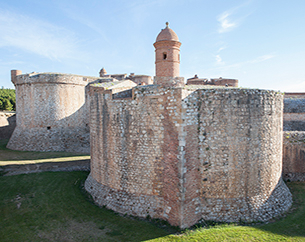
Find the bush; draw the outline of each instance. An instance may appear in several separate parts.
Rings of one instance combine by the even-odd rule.
[[[15,89],[7,89],[3,88],[1,89],[0,90],[0,110],[6,110],[10,111],[14,110],[15,112],[16,108],[16,100]]]

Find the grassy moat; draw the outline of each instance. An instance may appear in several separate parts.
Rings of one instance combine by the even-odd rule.
[[[206,223],[206,227],[198,227],[182,231],[161,221],[153,221],[143,220],[126,216],[121,216],[104,208],[100,208],[94,204],[90,196],[84,191],[83,184],[89,172],[76,171],[72,172],[45,172],[12,176],[0,176],[0,241],[135,241],[144,241],[148,240],[157,241],[305,241],[305,182],[291,182],[287,184],[293,195],[294,203],[292,209],[281,218],[276,219],[267,224],[248,225],[234,224],[220,224]],[[9,164],[23,164],[48,161],[55,162],[66,160],[81,159],[88,156],[70,154],[61,152],[30,152],[12,151],[5,148],[6,141],[0,141],[0,167]]]

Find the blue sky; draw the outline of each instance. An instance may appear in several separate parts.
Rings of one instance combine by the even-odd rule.
[[[10,69],[20,69],[23,73],[38,72],[59,72],[93,76],[97,76],[100,69],[104,67],[108,73],[130,73],[154,75],[154,50],[153,43],[167,20],[182,42],[181,53],[180,75],[186,78],[196,75],[207,78],[222,77],[239,79],[240,86],[295,92],[305,92],[305,0],[299,0],[164,0],[153,0],[149,1],[123,0],[100,1],[94,0],[55,0],[51,1],[45,0],[0,0],[0,86],[13,88],[10,79]]]

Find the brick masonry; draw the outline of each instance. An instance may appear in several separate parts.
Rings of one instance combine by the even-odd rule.
[[[112,91],[101,87],[90,86],[90,114],[91,172],[85,184],[87,190],[99,205],[103,205],[118,212],[143,217],[149,216],[166,220],[171,224],[185,228],[190,226],[202,219],[220,221],[265,221],[286,211],[292,203],[291,194],[281,178],[282,168],[282,121],[283,95],[272,91],[246,89],[189,87],[166,87],[158,85],[133,87],[131,98],[119,99],[112,99]]]

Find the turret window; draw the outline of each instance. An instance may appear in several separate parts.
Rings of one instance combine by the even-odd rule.
[[[166,60],[167,58],[167,53],[163,53],[163,59]]]

